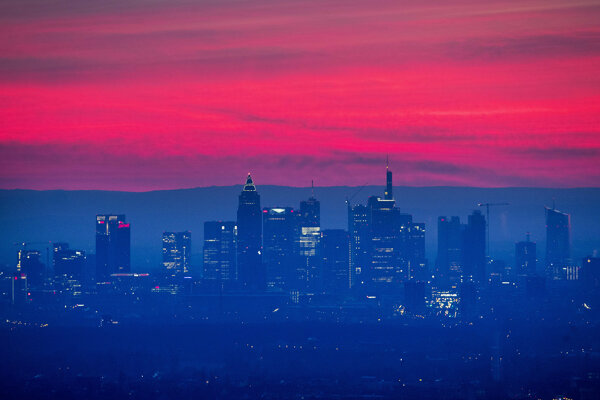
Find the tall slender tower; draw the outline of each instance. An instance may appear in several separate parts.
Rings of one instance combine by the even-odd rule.
[[[312,192],[311,196],[308,200],[300,202],[300,210],[298,219],[297,234],[299,257],[296,272],[290,281],[291,284],[295,284],[297,288],[308,288],[317,290],[322,286],[323,278],[319,257],[321,239],[320,216],[320,202],[315,198],[314,191],[314,184],[311,184],[312,188]]]
[[[566,279],[566,270],[571,262],[571,228],[570,215],[553,208],[545,207],[546,217],[546,269],[547,275],[553,279]]]
[[[260,203],[260,195],[258,194],[250,173],[249,172],[243,190],[239,197],[239,204],[237,214],[237,219],[238,235],[237,239],[238,269],[239,278],[242,288],[249,290],[263,290],[265,283],[265,276],[262,264],[262,219]]]
[[[472,277],[476,282],[483,282],[486,277],[486,219],[480,210],[474,210],[472,214],[468,216],[468,222],[463,232],[463,275]]]
[[[386,189],[384,195],[385,200],[392,200],[393,198],[392,172],[389,169],[389,160],[386,156]]]

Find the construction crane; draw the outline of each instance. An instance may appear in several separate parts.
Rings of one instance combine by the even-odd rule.
[[[491,253],[490,248],[490,207],[497,206],[506,206],[510,205],[510,204],[506,202],[501,202],[503,203],[478,203],[477,206],[486,208],[486,216],[487,238],[487,256],[489,257]]]
[[[350,206],[350,201],[364,189],[368,184],[368,182],[359,187],[358,188],[355,192],[350,198],[346,197],[346,203],[349,208]]]

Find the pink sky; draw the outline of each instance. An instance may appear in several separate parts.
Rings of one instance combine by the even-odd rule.
[[[75,0],[25,2],[7,0],[0,3],[0,188],[149,190],[242,183],[247,172],[252,171],[257,184],[308,186],[312,178],[318,186],[381,183],[387,152],[397,185],[550,186],[557,187],[600,186],[600,1],[433,1],[223,0],[119,1],[83,2]]]

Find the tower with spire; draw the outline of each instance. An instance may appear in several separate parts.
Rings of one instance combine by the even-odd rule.
[[[264,274],[262,266],[262,219],[260,201],[260,196],[257,191],[250,173],[248,173],[245,184],[239,198],[239,202],[237,214],[237,230],[238,234],[237,241],[238,246],[237,253],[238,276],[242,288],[248,290],[261,290],[264,286]]]
[[[311,181],[311,197],[307,200],[300,202],[300,215],[302,219],[301,224],[303,226],[317,227],[320,226],[320,202],[316,198],[314,192],[314,183],[315,182]]]
[[[389,157],[386,156],[386,188],[384,194],[384,199],[387,200],[393,200],[393,192],[392,177],[392,173],[389,168]]]

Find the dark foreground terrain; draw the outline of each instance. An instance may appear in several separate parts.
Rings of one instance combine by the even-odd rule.
[[[3,325],[0,334],[2,345],[0,369],[2,398],[79,399],[105,399],[112,398],[147,399],[223,398],[304,399],[331,398],[347,399],[370,398],[471,399],[488,398],[593,399],[600,393],[600,331],[599,325],[507,320],[501,323],[466,323],[416,320],[360,324],[270,322],[246,324],[234,323],[205,323],[181,325],[112,325],[108,327],[28,326],[12,323]]]

